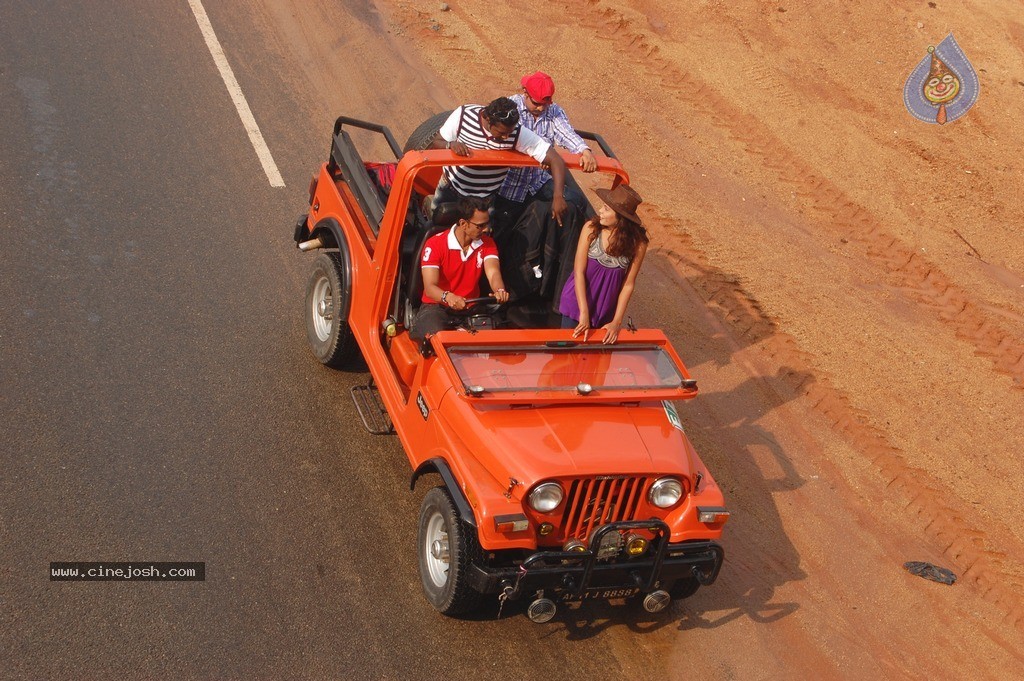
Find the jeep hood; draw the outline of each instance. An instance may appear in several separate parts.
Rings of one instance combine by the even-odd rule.
[[[454,423],[476,423],[477,427],[460,434],[462,442],[472,455],[489,469],[496,479],[504,481],[512,477],[529,486],[544,478],[604,475],[632,475],[673,474],[689,476],[693,468],[694,451],[682,430],[673,408],[661,402],[632,405],[610,404],[562,405],[522,408],[471,405],[449,393],[443,411],[468,409],[476,414],[450,414]]]

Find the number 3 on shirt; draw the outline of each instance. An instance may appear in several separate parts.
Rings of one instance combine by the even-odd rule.
[[[431,249],[430,247],[426,247],[424,250],[422,260],[424,262],[428,261],[430,257]]]

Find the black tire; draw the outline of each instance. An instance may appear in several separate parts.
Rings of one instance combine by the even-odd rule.
[[[481,552],[475,530],[462,522],[446,488],[440,486],[432,489],[425,495],[421,508],[418,536],[418,554],[421,579],[425,596],[440,613],[448,616],[468,613],[478,608],[482,600],[482,594],[474,590],[468,583],[468,571],[473,559],[478,558]]]
[[[307,334],[311,349],[320,362],[333,368],[341,368],[349,364],[358,357],[359,352],[347,322],[349,303],[348,273],[343,269],[340,254],[331,252],[318,255],[307,283],[305,301],[305,319]]]
[[[677,579],[667,590],[673,600],[682,600],[694,595],[701,586],[698,580],[694,577]]]
[[[452,110],[438,113],[432,116],[418,126],[409,137],[403,149],[403,153],[411,151],[421,151],[427,148],[440,128],[451,114]]]

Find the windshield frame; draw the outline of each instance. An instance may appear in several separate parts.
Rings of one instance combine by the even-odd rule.
[[[433,335],[432,341],[437,357],[451,381],[453,389],[465,399],[493,403],[541,403],[573,401],[610,402],[634,402],[657,400],[689,399],[697,395],[696,383],[663,333],[658,330],[644,329],[620,334],[619,341],[613,345],[605,345],[598,341],[583,342],[572,338],[570,330],[548,329],[504,330],[483,331],[473,334],[456,331],[446,331]],[[595,357],[613,358],[618,353],[657,351],[657,357],[667,359],[680,380],[677,384],[633,385],[591,385],[587,382],[540,386],[511,386],[507,388],[483,387],[474,390],[460,371],[464,361],[458,356],[465,353],[512,352],[536,353],[549,357],[551,362],[563,353],[592,351]]]

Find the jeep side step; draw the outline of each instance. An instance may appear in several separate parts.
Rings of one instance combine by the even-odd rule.
[[[393,424],[380,397],[378,389],[371,378],[368,384],[351,387],[352,398],[363,425],[371,434],[394,434]]]

